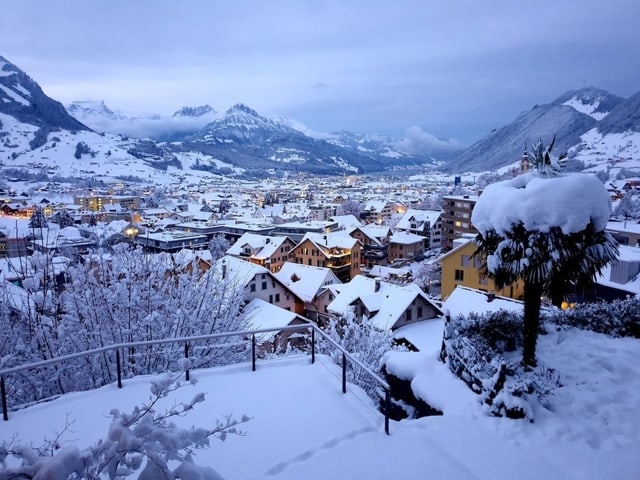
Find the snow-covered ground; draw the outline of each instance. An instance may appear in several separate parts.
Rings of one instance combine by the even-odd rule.
[[[390,437],[384,434],[383,417],[360,389],[350,386],[346,396],[340,392],[340,370],[324,356],[313,366],[306,356],[260,362],[255,373],[246,364],[193,373],[199,382],[176,392],[168,401],[188,401],[198,392],[206,392],[206,401],[179,422],[184,425],[211,426],[223,414],[247,415],[253,418],[242,426],[247,436],[229,436],[224,443],[214,439],[209,449],[197,451],[195,462],[214,467],[224,478],[324,479],[328,478],[381,479],[399,478],[476,479],[516,478],[521,479],[639,479],[640,465],[637,460],[640,431],[640,339],[614,339],[598,334],[571,329],[551,332],[539,338],[539,361],[558,370],[562,387],[537,408],[535,422],[490,417],[471,392],[437,360],[441,331],[430,327],[423,337],[424,353],[399,353],[395,361],[404,362],[406,368],[420,372],[414,381],[414,391],[443,409],[445,415],[392,423]],[[126,380],[122,391],[111,385],[95,391],[76,393],[11,413],[9,421],[2,424],[0,441],[16,437],[39,445],[44,436],[51,438],[64,427],[66,415],[74,422],[62,440],[83,446],[106,436],[110,408],[127,410],[149,398],[149,377]]]

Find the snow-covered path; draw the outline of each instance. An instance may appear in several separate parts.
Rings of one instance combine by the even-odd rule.
[[[196,463],[211,466],[227,479],[300,479],[353,478],[382,479],[410,477],[449,479],[484,479],[507,478],[530,479],[636,479],[640,472],[637,460],[637,427],[640,421],[639,407],[640,374],[620,369],[616,359],[640,362],[640,341],[630,339],[616,340],[587,332],[542,337],[539,350],[549,357],[571,355],[580,343],[586,347],[585,358],[578,359],[593,377],[601,360],[593,351],[602,347],[608,352],[612,371],[627,374],[625,385],[616,374],[610,380],[621,385],[610,394],[619,396],[625,388],[629,388],[626,400],[607,398],[608,405],[590,404],[604,399],[598,392],[594,398],[581,398],[576,386],[558,394],[557,401],[574,401],[566,409],[539,415],[535,423],[488,417],[472,392],[464,388],[432,354],[425,355],[428,368],[419,380],[421,389],[438,390],[438,400],[444,403],[445,416],[391,423],[391,436],[385,435],[383,417],[360,389],[350,386],[346,396],[340,390],[340,370],[325,357],[320,356],[314,366],[307,357],[296,357],[259,363],[256,372],[251,372],[250,364],[193,372],[199,384],[178,390],[168,401],[184,401],[201,391],[206,393],[206,401],[178,422],[185,425],[212,426],[216,418],[231,413],[238,418],[244,413],[253,418],[241,426],[246,436],[229,436],[225,442],[212,439],[210,449],[197,451]],[[116,408],[127,410],[149,398],[149,378],[126,380],[121,391],[113,385],[94,391],[73,394],[11,413],[10,421],[1,424],[0,441],[11,439],[14,435],[38,445],[45,436],[50,438],[64,426],[66,414],[73,423],[62,439],[82,447],[107,435],[109,409]],[[576,366],[564,373],[567,379],[581,368]],[[607,379],[596,391],[606,390],[610,384]],[[593,416],[588,413],[589,404],[594,408]],[[608,418],[612,424],[603,425]]]

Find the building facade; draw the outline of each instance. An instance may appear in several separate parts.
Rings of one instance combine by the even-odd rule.
[[[477,231],[471,223],[471,215],[478,198],[477,196],[464,195],[462,196],[447,196],[443,197],[443,209],[441,217],[442,226],[441,235],[441,246],[444,252],[452,249],[454,240],[461,237],[465,234],[477,234]]]

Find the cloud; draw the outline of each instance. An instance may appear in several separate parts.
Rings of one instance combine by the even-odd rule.
[[[423,131],[421,127],[417,126],[413,126],[405,129],[405,137],[397,142],[395,146],[400,150],[412,154],[431,153],[435,151],[445,151],[450,152],[465,149],[464,145],[460,142],[454,139],[442,139],[430,133]]]
[[[101,117],[78,117],[79,120],[94,130],[101,132],[111,133],[138,138],[161,138],[164,136],[179,133],[185,134],[190,133],[194,133],[215,119],[215,115],[204,115],[200,117],[166,117],[162,116],[144,117],[123,117],[117,120]]]

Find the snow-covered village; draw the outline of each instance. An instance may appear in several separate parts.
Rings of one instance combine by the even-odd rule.
[[[640,7],[628,0],[617,1],[617,15],[588,0],[580,13],[544,0],[533,11],[526,7],[436,6],[372,1],[361,8],[329,0],[322,9],[276,1],[268,11],[259,3],[188,2],[189,8],[159,1],[153,12],[138,2],[91,3],[57,0],[8,6],[0,40],[0,118],[0,479],[375,479],[638,479],[640,432],[640,94],[628,56],[638,54]],[[545,42],[533,25],[545,18]],[[576,53],[581,45],[594,53],[586,60]],[[532,62],[514,61],[523,50]]]

